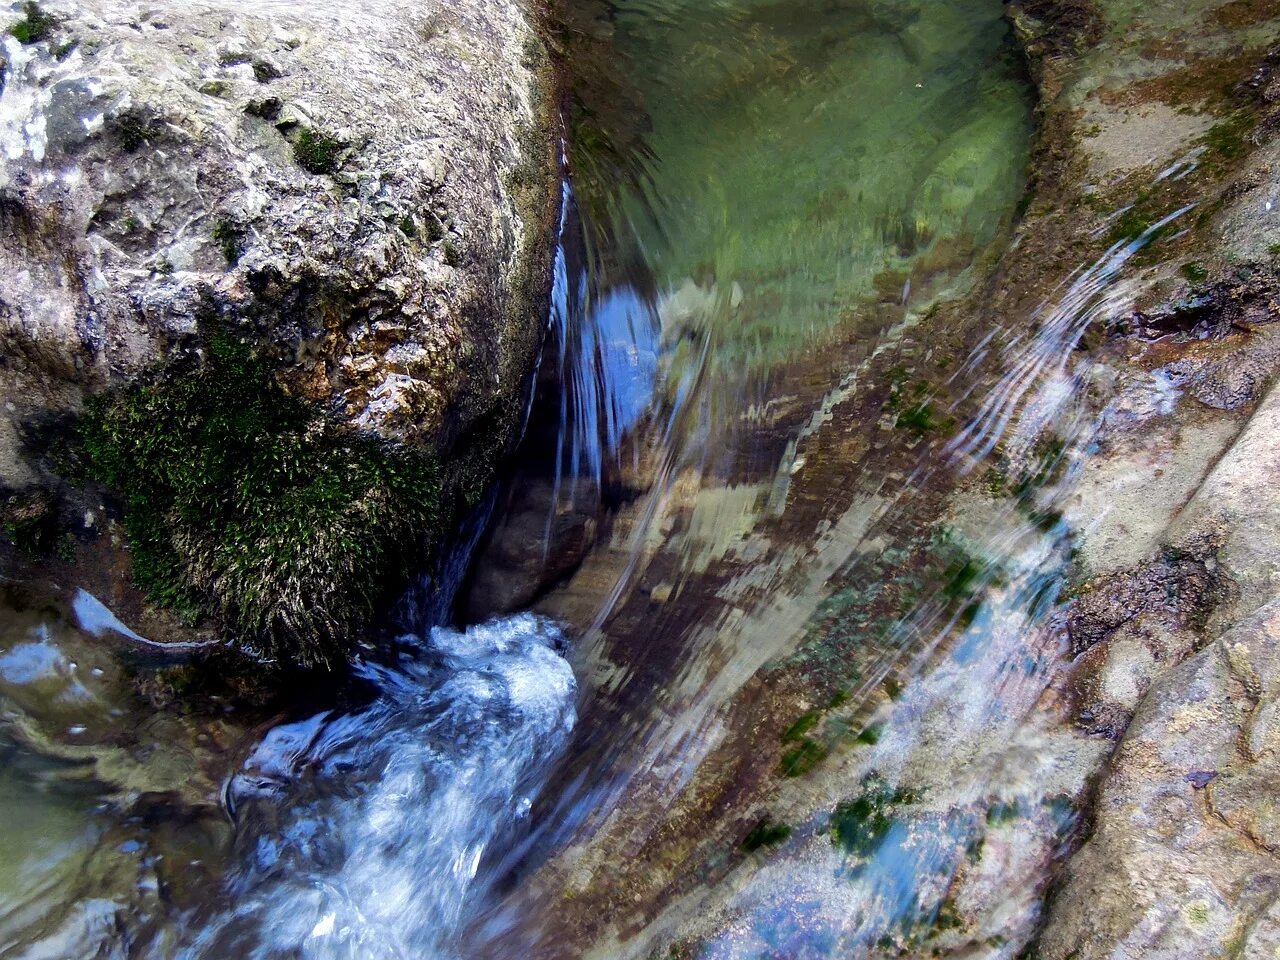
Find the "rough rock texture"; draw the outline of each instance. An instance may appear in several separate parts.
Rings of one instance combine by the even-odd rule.
[[[1227,537],[1216,555],[1222,576],[1232,583],[1232,597],[1216,607],[1206,633],[1217,638],[1178,667],[1147,669],[1157,678],[1145,694],[1098,791],[1093,832],[1070,864],[1039,948],[1045,958],[1265,956],[1280,946],[1274,915],[1280,902],[1280,840],[1274,813],[1280,798],[1276,721],[1280,683],[1280,522],[1273,496],[1280,474],[1280,391],[1274,390],[1180,516],[1173,532],[1184,537],[1209,534]]]
[[[85,395],[126,384],[173,354],[198,347],[206,327],[229,327],[266,351],[285,390],[331,412],[341,425],[442,456],[473,492],[519,425],[523,396],[544,326],[558,177],[545,54],[523,9],[512,0],[470,0],[464,3],[217,2],[183,3],[56,2],[10,8],[0,115],[0,486],[16,491],[50,481],[23,441],[82,405]]]

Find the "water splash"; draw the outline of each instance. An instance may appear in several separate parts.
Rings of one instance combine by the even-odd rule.
[[[1067,372],[1070,361],[1086,330],[1098,323],[1110,321],[1120,315],[1131,299],[1131,290],[1120,280],[1123,269],[1136,254],[1151,243],[1168,226],[1195,207],[1188,204],[1143,231],[1139,236],[1114,243],[1103,256],[1072,279],[1065,293],[1046,310],[1031,317],[1040,324],[1034,335],[1023,343],[1016,336],[1005,346],[1006,372],[984,400],[979,411],[949,444],[948,450],[969,469],[986,458],[1001,441],[1016,455],[1025,451],[1052,418],[1079,389]],[[956,376],[970,372],[988,355],[990,337],[986,338]]]
[[[556,652],[564,640],[551,622],[524,614],[459,632],[437,627],[426,641],[408,640],[409,648],[395,668],[364,663],[360,673],[378,691],[372,703],[351,712],[327,712],[270,730],[227,787],[227,801],[236,825],[240,864],[228,881],[231,908],[209,921],[181,958],[272,958],[286,955],[313,960],[398,960],[457,957],[455,937],[469,907],[502,872],[493,850],[528,813],[541,785],[541,776],[563,747],[575,721],[575,681],[567,662]]]
[[[600,497],[609,467],[616,465],[625,434],[638,423],[652,402],[658,367],[658,352],[661,324],[652,302],[629,282],[606,289],[599,287],[587,265],[587,249],[571,185],[566,180],[562,217],[554,270],[549,336],[555,355],[555,385],[559,394],[552,502],[546,525],[545,545],[549,547],[551,527],[555,512],[566,507],[571,510],[580,496]]]

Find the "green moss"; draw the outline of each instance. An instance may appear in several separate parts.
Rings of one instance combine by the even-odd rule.
[[[994,802],[988,810],[986,819],[988,824],[994,827],[1008,825],[1020,817],[1021,811],[1017,802]]]
[[[892,808],[914,802],[916,796],[906,791],[894,790],[877,777],[873,777],[862,794],[855,799],[841,804],[834,809],[830,824],[831,841],[848,855],[867,856],[874,852],[896,821]]]
[[[207,611],[218,615],[234,635],[255,640],[271,656],[308,664],[333,664],[341,658],[355,629],[369,620],[385,584],[394,583],[413,553],[435,534],[440,493],[439,468],[435,461],[344,431],[306,403],[284,394],[259,356],[227,333],[208,335],[202,357],[173,362],[150,381],[92,401],[80,428],[89,471],[121,496],[137,584],[155,601],[191,615]]]
[[[438,242],[444,238],[446,234],[445,226],[437,216],[431,211],[424,211],[423,216],[426,236],[429,241],[433,243]]]
[[[1145,210],[1139,210],[1136,205],[1122,213],[1113,221],[1108,232],[1108,243],[1112,244],[1123,241],[1134,239],[1143,235],[1155,222]]]
[[[1200,262],[1192,262],[1181,265],[1180,272],[1190,283],[1197,285],[1202,284],[1208,279],[1208,272]]]
[[[863,729],[858,735],[856,739],[857,743],[865,745],[874,745],[879,742],[881,735],[881,727],[878,725],[872,725]]]
[[[894,426],[900,429],[909,429],[921,434],[940,429],[950,428],[952,422],[949,418],[935,416],[930,404],[926,402],[911,407],[899,414]]]
[[[24,5],[24,18],[10,27],[9,33],[22,44],[29,45],[43,41],[51,35],[59,22],[57,18],[45,13],[34,0],[28,0]]]
[[[419,232],[413,217],[405,216],[399,219],[398,224],[400,230],[408,238],[413,239],[417,237]]]
[[[753,852],[767,846],[772,846],[782,842],[789,838],[793,829],[787,824],[773,822],[769,817],[765,817],[757,823],[744,839],[741,844],[742,849],[747,852]]]
[[[0,503],[0,528],[18,550],[30,557],[41,558],[56,554],[60,545],[61,531],[55,506],[48,496],[38,491],[29,493],[12,494]]]
[[[962,559],[952,562],[947,568],[944,575],[946,580],[943,592],[948,599],[954,601],[968,601],[982,585],[983,574],[985,565],[978,559],[966,556]]]
[[[458,267],[461,262],[461,258],[459,250],[452,242],[446,241],[443,250],[445,263],[451,267]]]
[[[297,163],[304,169],[313,174],[332,174],[338,167],[341,154],[345,147],[343,143],[311,128],[303,127],[298,133],[293,145],[294,156]]]
[[[215,224],[212,234],[212,238],[221,251],[228,265],[235,265],[239,260],[243,251],[243,232],[233,223],[227,220],[220,220]]]
[[[826,746],[804,736],[799,742],[797,746],[784,753],[781,759],[779,769],[782,775],[788,777],[799,777],[811,771],[828,756],[829,750]]]
[[[65,60],[79,47],[80,43],[79,39],[74,37],[52,47],[52,52],[55,58],[60,62]]]
[[[1218,158],[1229,161],[1236,159],[1244,154],[1249,146],[1248,139],[1256,122],[1255,117],[1241,111],[1217,123],[1201,138],[1201,142]]]
[[[803,715],[782,734],[783,743],[798,742],[804,739],[806,734],[818,724],[822,715],[820,711],[810,710]]]
[[[198,90],[203,94],[220,98],[226,96],[230,90],[230,86],[227,82],[220,80],[213,80],[202,83]]]
[[[113,118],[109,123],[109,129],[121,147],[125,152],[132,153],[139,149],[149,140],[152,130],[152,123],[138,111],[125,111]]]
[[[278,69],[268,62],[264,60],[255,60],[252,66],[253,74],[257,83],[266,83],[279,78],[281,75]]]

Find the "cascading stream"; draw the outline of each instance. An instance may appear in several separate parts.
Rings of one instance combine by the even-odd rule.
[[[425,641],[406,637],[399,661],[392,667],[363,663],[358,672],[377,692],[369,706],[350,712],[327,712],[270,730],[227,787],[227,801],[237,832],[237,862],[227,880],[228,902],[223,913],[200,918],[193,942],[176,954],[182,958],[295,957],[317,960],[400,960],[460,957],[456,935],[473,903],[484,901],[487,887],[501,877],[502,850],[528,815],[546,771],[567,740],[575,719],[575,680],[559,650],[564,640],[556,626],[528,614],[461,631],[435,627]]]

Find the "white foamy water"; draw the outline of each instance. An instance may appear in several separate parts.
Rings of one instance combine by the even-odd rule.
[[[305,958],[309,960],[425,960],[455,957],[456,935],[501,869],[489,865],[530,810],[545,771],[563,748],[575,721],[575,680],[567,661],[556,651],[564,639],[552,622],[523,614],[458,632],[438,627],[393,669],[365,665],[361,670],[379,691],[372,703],[349,713],[327,712],[270,730],[228,786],[228,803],[237,827],[239,862],[228,882],[229,908],[199,923],[200,931],[180,955],[185,958]]]

